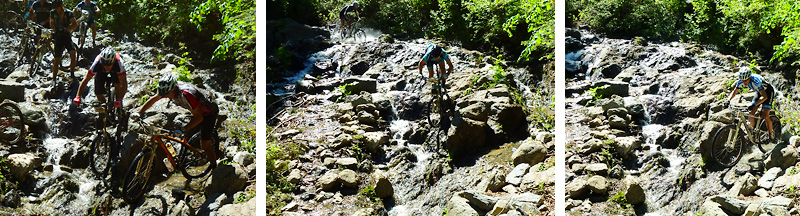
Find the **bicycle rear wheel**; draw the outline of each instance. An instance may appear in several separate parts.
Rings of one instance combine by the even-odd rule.
[[[107,133],[98,133],[93,142],[89,151],[91,167],[92,171],[99,177],[103,178],[108,171],[110,166],[110,161],[111,156],[110,149],[110,145],[111,139]]]
[[[24,117],[19,107],[16,104],[9,102],[4,103],[0,104],[0,137],[4,141],[10,145],[16,144],[21,141],[25,132]]]
[[[86,22],[82,21],[81,21],[79,29],[79,43],[78,50],[82,50],[84,44],[88,26],[87,26]]]
[[[200,137],[200,133],[197,133],[190,138],[188,143],[193,147],[198,150],[192,149],[186,146],[181,146],[180,155],[180,159],[178,163],[178,167],[181,171],[184,176],[188,179],[195,178],[199,178],[204,176],[209,173],[211,169],[210,162],[207,158],[202,148]]]
[[[33,56],[30,63],[31,64],[29,68],[29,76],[33,77],[33,76],[39,69],[41,63],[42,55],[43,57],[45,47],[40,45],[41,46],[36,47],[35,52],[34,50]]]
[[[153,164],[155,154],[149,149],[145,149],[137,155],[132,162],[124,178],[123,185],[123,198],[127,204],[132,204],[138,201],[142,196],[147,187]]]
[[[777,144],[782,134],[781,132],[782,126],[779,118],[774,115],[770,115],[769,118],[771,121],[775,140],[769,141],[763,141],[759,142],[758,146],[760,150],[764,153],[770,152]],[[763,118],[759,122],[759,130],[763,131],[764,135],[769,137],[769,131],[767,127],[766,122]]]
[[[712,158],[720,165],[724,167],[730,167],[736,164],[741,158],[743,151],[744,140],[743,133],[739,131],[736,124],[730,124],[722,127],[717,131],[712,141]]]

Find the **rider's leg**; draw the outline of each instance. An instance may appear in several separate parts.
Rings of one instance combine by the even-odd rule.
[[[762,108],[762,118],[764,119],[768,129],[770,136],[770,138],[775,138],[774,133],[772,126],[772,121],[769,117],[770,109],[768,109]]]
[[[95,77],[94,78],[94,91],[98,101],[101,104],[106,104],[105,92],[106,90],[104,85],[108,78],[107,79],[107,74],[103,73],[97,73]]]
[[[753,127],[755,127],[755,119],[754,117],[756,113],[757,109],[754,109],[749,111],[750,117],[748,117],[749,126],[752,128]]]
[[[97,27],[96,23],[93,23],[89,26],[91,26],[92,36],[92,40],[93,46],[94,48],[96,37],[96,31]]]
[[[54,59],[52,67],[53,82],[54,80],[55,82],[61,61],[61,57],[54,57]]]
[[[73,47],[73,49],[69,51],[70,59],[70,65],[69,69],[71,78],[74,78],[74,71],[77,64],[77,58],[76,51]]]
[[[203,120],[201,123],[201,144],[203,149],[206,153],[206,156],[209,161],[212,168],[216,168],[216,152],[213,148],[212,143],[212,134],[215,129],[215,126],[217,114],[209,114],[203,118]]]

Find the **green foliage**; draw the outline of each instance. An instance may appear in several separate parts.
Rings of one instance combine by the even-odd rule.
[[[2,168],[0,171],[0,193],[4,194],[8,192],[10,189],[14,187],[14,182],[12,182],[6,177],[11,174],[10,171],[7,166],[7,162],[5,158],[0,158],[0,168]]]
[[[797,173],[798,172],[796,168],[797,167],[792,167],[788,172],[787,171],[788,175],[793,175]]]
[[[597,87],[591,88],[587,91],[590,97],[591,95],[592,99],[586,104],[593,104],[597,103],[597,101],[604,97],[602,93],[605,88],[601,86],[602,87]]]
[[[198,30],[203,31],[203,26],[211,26],[210,30],[215,33],[212,38],[220,43],[216,48],[213,53],[212,61],[219,60],[223,61],[232,58],[238,60],[255,57],[255,32],[256,28],[255,15],[255,1],[251,0],[207,0],[198,6],[191,14],[191,22],[196,25]],[[220,25],[224,26],[220,29],[214,29]]]
[[[591,26],[602,32],[613,36],[630,35],[636,35],[648,37],[671,38],[678,34],[683,20],[683,12],[687,6],[684,0],[579,0],[567,6],[567,11],[578,17],[576,21],[580,24],[586,24]]]
[[[625,195],[623,192],[619,192],[608,198],[612,201],[626,208],[630,208],[632,207],[631,204],[627,203],[627,200]]]
[[[526,22],[528,27],[527,31],[530,35],[529,39],[521,42],[522,45],[525,46],[517,61],[529,61],[532,55],[542,56],[540,60],[550,60],[554,59],[554,25],[554,18],[555,14],[553,5],[551,1],[530,1],[522,3],[522,12],[515,15],[507,20],[503,27],[510,37],[513,37],[513,32],[520,23],[522,21]]]
[[[183,52],[182,54],[182,58],[180,59],[178,63],[178,67],[173,70],[175,71],[177,75],[177,79],[180,81],[187,82],[191,82],[192,78],[192,71],[190,71],[186,65],[188,63],[192,60],[189,56],[188,52]]]
[[[784,133],[788,133],[792,135],[800,135],[800,105],[792,96],[787,94],[785,99],[781,98],[780,97],[777,101],[780,105],[774,110],[781,121],[781,124],[785,126],[789,126],[789,131],[783,131]]]
[[[285,176],[285,173],[288,172],[288,163],[283,162],[288,160],[297,159],[300,154],[304,151],[303,147],[296,143],[290,142],[286,142],[282,143],[274,138],[268,138],[265,154],[258,156],[266,160],[265,167],[265,176],[259,178],[264,179],[266,186],[266,193],[267,201],[266,205],[269,210],[268,215],[281,215],[280,209],[287,204],[291,200],[292,196],[290,192],[294,190],[296,186],[288,181]],[[273,129],[267,127],[268,132]]]
[[[353,88],[353,84],[351,83],[347,83],[349,84],[345,84],[338,86],[336,90],[342,93],[343,95],[348,96],[352,94],[352,93],[351,89]]]
[[[250,192],[241,193],[235,198],[234,203],[241,203],[249,200],[254,197],[255,197],[256,193],[255,191],[248,191]]]
[[[377,201],[381,199],[377,196],[377,195],[374,189],[371,185],[369,185],[358,193],[361,194],[361,195],[369,198],[374,201]]]
[[[760,23],[763,30],[768,34],[773,30],[780,30],[781,28],[780,34],[783,38],[782,42],[774,47],[775,52],[770,61],[771,64],[775,61],[782,61],[789,56],[795,60],[800,52],[800,3],[796,1],[777,1],[773,4],[774,12],[765,16]]]

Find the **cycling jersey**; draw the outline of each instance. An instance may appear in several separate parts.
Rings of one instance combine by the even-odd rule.
[[[88,4],[85,3],[85,1],[82,1],[76,5],[77,8],[81,8],[80,9],[89,11],[88,17],[86,18],[86,22],[90,24],[93,24],[94,22],[94,18],[93,16],[96,9],[98,7],[96,3],[92,2]]]
[[[340,10],[339,15],[340,15],[340,19],[347,20],[349,21],[352,20],[350,16],[346,13],[351,12],[355,12],[355,8],[351,5],[348,5],[346,6]]]
[[[191,110],[195,108],[199,107],[201,112],[205,116],[211,114],[215,114],[218,112],[218,108],[216,104],[212,102],[213,100],[212,95],[206,91],[202,90],[191,84],[186,82],[178,81],[177,85],[180,95],[173,98],[175,104],[186,109]]]
[[[55,26],[53,26],[53,30],[54,29],[56,34],[61,33],[68,33],[65,29],[72,25],[71,20],[75,18],[72,12],[68,10],[63,10],[63,17],[59,17],[58,11],[54,9],[50,11],[50,17],[54,20]]]
[[[36,16],[35,22],[45,27],[49,27],[49,25],[48,21],[50,17],[50,11],[53,9],[51,3],[40,0],[33,3],[32,8],[33,12]]]
[[[761,95],[759,90],[764,90],[766,94],[766,100],[761,104],[763,109],[771,110],[772,106],[771,105],[774,94],[774,89],[771,84],[770,84],[761,76],[757,74],[751,74],[750,82],[747,87],[756,92],[756,96],[752,100],[751,104],[754,104],[761,99],[762,95]],[[735,85],[735,88],[743,88],[741,85],[744,83],[740,80],[738,80]]]
[[[114,72],[111,74],[124,76],[126,75],[126,71],[123,65],[124,65],[119,53],[116,53],[115,60],[116,64],[113,64],[111,69],[110,71],[106,71],[104,67],[102,66],[101,61],[101,56],[99,55],[97,56],[90,67],[89,66],[88,74],[93,76],[99,73],[109,73]]]
[[[425,61],[428,69],[433,69],[433,65],[436,64],[449,60],[450,60],[449,56],[446,51],[442,48],[442,54],[438,61],[435,61],[432,56],[430,56],[431,51],[432,52],[433,48],[435,45],[434,44],[430,44],[427,49],[426,52],[421,60]]]

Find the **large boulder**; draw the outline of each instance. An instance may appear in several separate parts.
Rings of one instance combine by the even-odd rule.
[[[360,180],[358,176],[355,171],[349,169],[345,169],[338,173],[340,181],[344,187],[357,187]]]
[[[224,205],[217,211],[217,215],[226,216],[252,216],[257,215],[256,212],[256,199],[253,198],[245,202],[233,204]]]
[[[751,174],[747,173],[739,179],[729,191],[729,195],[733,196],[744,195],[746,196],[751,194],[756,190],[758,189],[757,183],[757,179]]]
[[[530,165],[526,163],[522,163],[518,165],[510,172],[508,174],[505,178],[506,182],[510,184],[516,185],[520,185],[522,181],[522,179],[527,172],[530,167]]]
[[[512,157],[513,162],[515,165],[523,163],[536,164],[544,160],[547,154],[547,150],[541,142],[528,139],[528,140],[523,141],[519,148],[514,151]]]
[[[373,178],[375,179],[375,183],[373,187],[377,196],[384,199],[392,198],[394,193],[393,185],[392,184],[389,180],[385,173],[381,172],[377,172],[373,174]]]
[[[248,179],[247,170],[239,164],[233,163],[234,164],[221,165],[214,169],[206,183],[205,194],[208,196],[218,193],[224,193],[230,195],[242,190],[247,184]]]
[[[364,137],[367,151],[371,152],[373,154],[378,154],[382,152],[383,151],[382,147],[389,144],[390,136],[383,132],[366,132],[363,137]]]
[[[598,88],[595,92],[604,98],[608,98],[612,96],[612,95],[616,95],[624,97],[629,95],[629,84],[626,82],[611,80],[604,79],[599,81],[593,85]]]
[[[719,204],[722,209],[732,213],[736,215],[740,215],[744,213],[746,208],[748,207],[749,203],[735,198],[731,196],[723,195],[719,195],[711,197],[711,200]]]
[[[604,177],[597,175],[590,177],[587,181],[587,185],[588,187],[593,193],[598,194],[606,194],[608,191],[609,185],[608,180]]]
[[[722,209],[720,204],[711,200],[711,198],[707,198],[701,206],[697,213],[697,215],[710,216],[728,216],[728,214]]]
[[[634,205],[644,203],[645,199],[645,194],[638,179],[638,178],[631,176],[627,176],[623,181],[621,192],[625,194],[626,201],[629,203]]]
[[[702,157],[712,158],[711,150],[711,146],[713,141],[714,136],[719,128],[723,126],[723,123],[712,121],[706,121],[704,124],[703,122],[700,138],[697,142],[701,145],[699,147]]]
[[[460,197],[462,196],[453,195],[446,205],[446,207],[448,210],[447,215],[460,216],[479,216],[478,212],[470,206],[469,202],[466,198]]]
[[[328,172],[318,179],[316,183],[316,186],[320,188],[324,191],[332,191],[337,188],[340,184],[338,173],[334,171],[328,171]]]
[[[773,167],[766,171],[758,181],[758,186],[763,188],[768,189],[772,188],[774,181],[778,176],[783,174],[783,170],[781,168],[777,167]]]
[[[629,136],[625,137],[616,137],[612,145],[619,155],[626,159],[630,157],[635,149],[641,147],[641,140],[640,140],[636,137],[632,136]]]
[[[530,136],[527,133],[528,125],[526,117],[527,116],[522,107],[518,105],[500,103],[496,103],[492,105],[487,125],[494,131],[495,136],[492,140],[499,141],[498,145],[505,142],[518,140]]]
[[[459,196],[464,198],[468,200],[468,203],[482,210],[487,211],[491,210],[497,201],[497,198],[496,198],[479,193],[471,191],[463,191],[458,193],[454,196]]]
[[[785,169],[789,167],[794,165],[797,161],[798,153],[795,147],[787,145],[777,145],[771,152],[770,156],[765,160],[765,164],[767,169],[774,167],[779,167]]]
[[[0,102],[1,102],[7,99],[17,102],[21,102],[25,101],[25,89],[26,89],[24,84],[4,79],[0,79]]]
[[[353,73],[353,75],[361,75],[363,74],[370,69],[370,64],[364,61],[360,61],[350,67],[350,69]]]
[[[31,183],[33,179],[32,172],[42,168],[42,159],[38,157],[31,154],[11,154],[6,159],[6,164],[14,179],[18,180],[21,183],[26,184]]]
[[[466,118],[456,118],[453,119],[452,125],[448,131],[447,136],[447,148],[455,159],[460,159],[464,156],[476,153],[479,150],[484,148],[486,143],[486,133],[487,127],[486,123]]]
[[[363,91],[371,93],[375,93],[377,89],[377,80],[375,79],[361,77],[353,76],[344,80],[342,84],[345,84],[345,89],[353,94],[356,94]]]
[[[567,197],[573,199],[580,199],[584,197],[588,192],[589,191],[587,179],[576,179],[566,184],[565,189],[566,194],[567,192]]]

